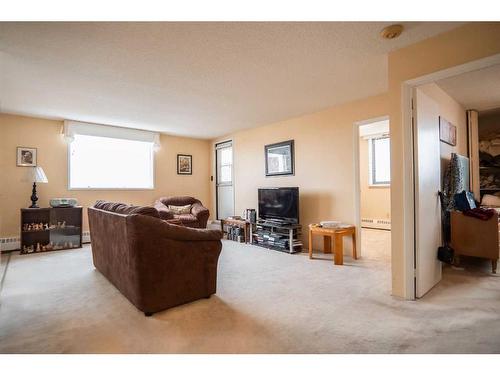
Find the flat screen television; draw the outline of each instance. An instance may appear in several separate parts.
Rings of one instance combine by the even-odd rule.
[[[299,224],[299,187],[281,187],[279,188],[262,188],[258,189],[258,210],[259,218],[263,220],[280,220],[288,223]]]

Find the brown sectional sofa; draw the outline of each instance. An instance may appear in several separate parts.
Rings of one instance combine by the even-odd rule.
[[[181,221],[184,226],[196,228],[206,228],[209,215],[209,210],[202,205],[201,201],[195,198],[187,196],[178,196],[174,197],[164,197],[160,198],[155,202],[154,206],[158,211],[161,218],[165,220],[172,219],[177,219]],[[182,206],[191,205],[191,212],[188,214],[182,214],[178,215],[171,212],[168,208],[169,205]]]
[[[149,316],[153,313],[202,298],[208,298],[216,292],[217,264],[222,245],[221,241],[222,235],[221,231],[196,229],[170,224],[163,220],[155,208],[130,206],[124,204],[100,201],[88,209],[93,261],[96,268],[127,298],[140,310]]]

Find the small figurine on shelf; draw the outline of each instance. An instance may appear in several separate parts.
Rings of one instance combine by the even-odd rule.
[[[40,243],[37,243],[36,248],[36,252],[40,252],[41,250]]]
[[[66,227],[66,223],[64,220],[61,226],[61,228],[65,228]]]
[[[31,246],[24,246],[23,248],[24,252],[28,253],[32,253],[34,252],[34,248],[33,245],[29,245]]]

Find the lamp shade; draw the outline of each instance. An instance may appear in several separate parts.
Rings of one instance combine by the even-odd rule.
[[[33,167],[28,178],[30,182],[43,183],[48,183],[48,180],[46,176],[42,167],[36,166],[38,167]]]

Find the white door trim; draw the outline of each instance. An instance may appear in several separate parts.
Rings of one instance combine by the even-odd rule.
[[[357,231],[356,240],[356,248],[359,256],[361,257],[362,255],[361,239],[362,235],[361,227],[360,198],[361,191],[360,180],[360,164],[359,151],[360,153],[359,144],[359,130],[360,126],[361,126],[375,122],[389,120],[389,115],[377,117],[365,120],[358,121],[353,124],[353,149],[354,151],[353,155],[354,177],[354,186],[355,196],[354,200],[355,218],[355,226]]]
[[[413,146],[412,121],[412,111],[413,89],[421,85],[434,82],[438,80],[459,75],[465,73],[486,68],[495,65],[500,64],[500,54],[490,56],[419,77],[403,82],[401,87],[402,115],[403,155],[403,227],[404,249],[403,259],[404,261],[404,298],[410,300],[415,300],[415,203]]]
[[[214,152],[215,176],[215,190],[214,188],[215,194],[214,198],[215,202],[215,221],[220,222],[218,210],[219,201],[218,194],[218,186],[219,188],[218,179],[218,172],[217,151],[222,148],[231,147],[232,151],[231,174],[231,185],[233,189],[232,203],[233,203],[233,215],[235,215],[235,189],[234,166],[234,139],[228,139],[223,141],[217,142],[215,143]],[[226,144],[230,144],[230,146],[225,146]]]

